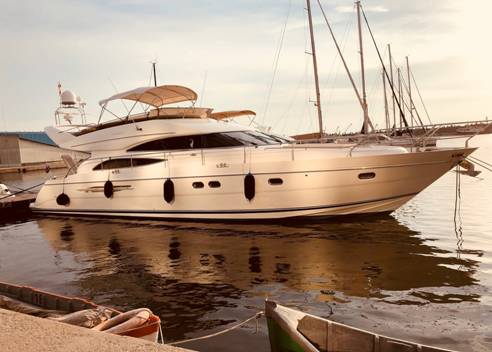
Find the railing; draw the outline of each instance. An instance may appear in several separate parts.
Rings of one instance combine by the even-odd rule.
[[[348,137],[337,136],[313,140],[306,140],[274,145],[252,146],[237,147],[204,149],[204,148],[186,150],[141,152],[137,153],[116,155],[101,157],[89,157],[81,160],[76,164],[76,168],[86,161],[102,162],[114,159],[130,159],[130,168],[139,167],[133,163],[133,159],[146,157],[160,159],[164,164],[165,169],[169,169],[169,164],[173,159],[181,157],[199,156],[201,160],[201,165],[206,165],[207,157],[211,158],[211,153],[216,160],[218,153],[222,155],[231,153],[242,154],[242,164],[252,164],[253,155],[255,150],[281,150],[286,152],[290,161],[295,161],[296,150],[343,149],[347,149],[347,156],[352,157],[355,149],[364,145],[374,144],[387,145],[391,145],[397,140],[384,134],[376,133],[365,135],[355,135],[350,137],[350,139],[356,139],[347,143],[337,144],[336,142],[328,143],[330,141],[347,139]],[[428,140],[434,136],[441,127],[434,129],[424,136],[416,140],[410,138],[410,147],[425,147]],[[468,147],[469,140],[480,133],[478,132],[465,140],[465,147]],[[450,139],[463,138],[462,136],[455,136],[438,139]],[[102,165],[101,170],[105,170],[110,171],[118,168],[104,169]],[[70,168],[64,178],[74,169]]]

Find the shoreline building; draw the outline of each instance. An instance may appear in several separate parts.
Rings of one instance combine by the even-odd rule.
[[[73,160],[80,160],[89,154],[63,149],[57,146],[48,136],[45,132],[0,132],[0,168],[12,168],[21,171],[40,169],[44,169],[47,164],[50,168],[57,167],[66,167],[62,159],[62,155],[67,155],[71,156]]]

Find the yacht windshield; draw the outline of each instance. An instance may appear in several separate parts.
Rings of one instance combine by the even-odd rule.
[[[251,146],[274,145],[289,142],[279,137],[273,136],[257,131],[236,131],[232,132],[215,133],[202,135],[194,135],[171,137],[148,142],[138,145],[127,151],[147,151],[170,150],[184,150],[191,149],[214,148],[219,148],[241,146]]]

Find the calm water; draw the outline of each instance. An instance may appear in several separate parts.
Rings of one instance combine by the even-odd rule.
[[[147,306],[162,317],[165,339],[170,341],[199,336],[221,330],[260,311],[266,297],[314,314],[393,336],[465,351],[490,351],[492,345],[492,174],[485,171],[480,178],[461,177],[461,212],[454,223],[455,187],[456,173],[450,172],[404,207],[390,216],[341,219],[313,223],[287,222],[280,224],[212,224],[176,222],[43,217],[24,219],[2,219],[0,230],[0,280],[20,284],[26,284],[63,294],[83,296],[100,303],[123,309]],[[182,346],[204,351],[269,351],[266,323],[262,320],[257,334],[253,324],[217,338],[187,344]],[[41,182],[43,174],[0,175],[0,181],[13,186],[26,187]],[[482,147],[474,156],[492,162],[492,136],[476,138],[474,145]]]

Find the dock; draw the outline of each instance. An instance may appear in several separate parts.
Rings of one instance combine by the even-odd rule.
[[[140,339],[100,332],[76,326],[14,312],[8,310],[0,309],[0,320],[2,327],[0,331],[0,338],[1,350],[5,352],[16,352],[21,351],[26,352],[43,351],[60,352],[73,351],[124,352],[150,351],[159,352],[188,352],[192,350],[166,345],[158,344]]]
[[[30,211],[29,207],[30,203],[34,202],[36,198],[37,193],[23,193],[12,196],[6,198],[0,199],[0,218],[9,215],[22,214],[26,213]]]

